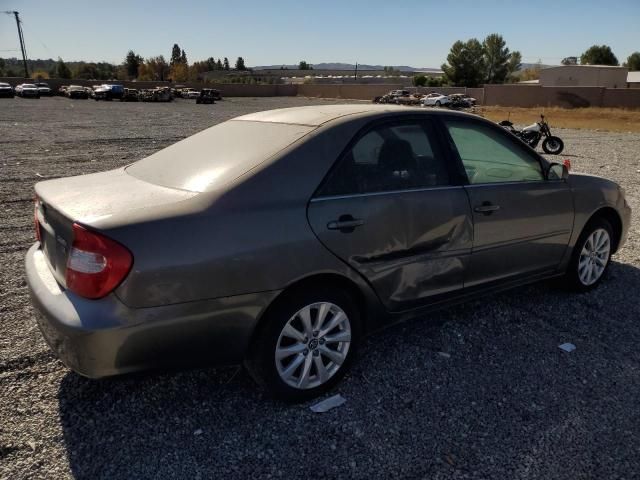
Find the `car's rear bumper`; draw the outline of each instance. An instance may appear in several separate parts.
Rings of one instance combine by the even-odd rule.
[[[26,268],[27,280],[39,327],[51,348],[68,367],[85,376],[96,378],[155,368],[167,368],[205,364],[238,364],[244,357],[256,324],[262,313],[279,292],[266,292],[156,307],[135,309],[127,307],[113,294],[98,300],[87,300],[63,289],[55,280],[39,244],[35,244],[27,253]]]

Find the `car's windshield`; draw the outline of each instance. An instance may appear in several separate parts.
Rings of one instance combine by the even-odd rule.
[[[210,191],[239,177],[310,132],[314,127],[275,123],[232,120],[217,125],[179,142],[131,165],[126,170],[130,175],[154,184],[191,191],[200,192]]]

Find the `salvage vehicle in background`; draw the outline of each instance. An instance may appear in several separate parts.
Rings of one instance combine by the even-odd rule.
[[[125,88],[124,89],[123,94],[121,98],[120,99],[121,102],[137,102],[139,99],[139,94],[137,89]]]
[[[110,101],[116,99],[120,99],[124,93],[124,88],[122,85],[114,84],[104,84],[94,88],[92,97],[97,101],[102,100]]]
[[[138,99],[145,102],[168,102],[173,100],[173,96],[170,89],[167,87],[157,87],[153,89],[144,89],[139,91]]]
[[[29,98],[40,98],[40,93],[38,89],[35,84],[30,84],[26,83],[24,84],[20,84],[15,87],[15,94],[20,97]]]
[[[186,97],[184,98],[191,99],[197,99],[200,95],[200,91],[194,89],[190,89],[186,94]]]
[[[73,99],[89,99],[89,94],[85,87],[76,85],[71,85],[65,88],[65,94],[68,98]]]
[[[470,108],[476,105],[476,99],[466,94],[448,94],[449,102],[449,108]]]
[[[522,129],[518,130],[514,127],[513,123],[508,120],[503,120],[498,124],[526,143],[532,148],[536,148],[540,140],[544,137],[542,144],[543,151],[548,154],[560,154],[564,148],[564,143],[559,137],[551,135],[550,129],[543,114],[540,114],[541,120]]]
[[[107,172],[45,181],[35,185],[35,242],[26,255],[26,276],[40,329],[51,347],[67,366],[88,377],[102,377],[153,368],[203,363],[244,363],[253,377],[276,395],[287,400],[303,400],[326,392],[344,376],[364,335],[401,319],[423,317],[435,308],[477,297],[489,303],[489,293],[553,277],[581,293],[594,288],[603,280],[612,255],[625,243],[631,215],[623,190],[614,182],[591,175],[569,174],[566,166],[548,161],[498,125],[473,115],[443,110],[357,104],[291,108],[248,114],[212,127],[128,166]]]
[[[53,92],[48,84],[43,82],[39,82],[34,85],[38,88],[38,89],[40,96],[52,96]]]
[[[196,104],[214,104],[217,95],[215,95],[213,89],[207,89],[205,88],[200,91],[199,97],[196,100]]]
[[[8,83],[0,82],[0,98],[13,98],[15,95],[13,87],[9,84]]]
[[[423,106],[438,106],[436,107],[444,106],[450,103],[449,97],[440,93],[433,92],[428,94],[423,97],[422,102]]]

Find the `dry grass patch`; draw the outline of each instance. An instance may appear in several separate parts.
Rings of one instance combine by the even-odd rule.
[[[540,113],[544,114],[551,128],[563,128],[580,129],[601,130],[621,132],[640,132],[640,110],[633,110],[609,108],[598,108],[592,107],[588,108],[566,109],[554,107],[521,108],[517,107],[479,106],[475,112],[493,121],[499,121],[509,118],[514,124],[527,125],[539,120]]]

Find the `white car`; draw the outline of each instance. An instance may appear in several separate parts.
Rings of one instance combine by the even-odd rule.
[[[21,84],[15,87],[15,91],[16,95],[23,97],[29,97],[38,98],[40,97],[40,93],[37,86],[33,84]]]
[[[14,91],[11,85],[7,83],[1,82],[0,83],[0,97],[5,97],[10,98],[14,97]]]
[[[35,84],[41,96],[50,96],[52,95],[52,91],[48,84],[43,82],[41,82]]]
[[[448,96],[438,93],[431,93],[427,95],[422,99],[422,104],[425,106],[440,106],[449,104],[450,100]]]
[[[187,96],[186,98],[191,99],[195,99],[199,98],[200,94],[200,92],[194,89],[188,91]]]

